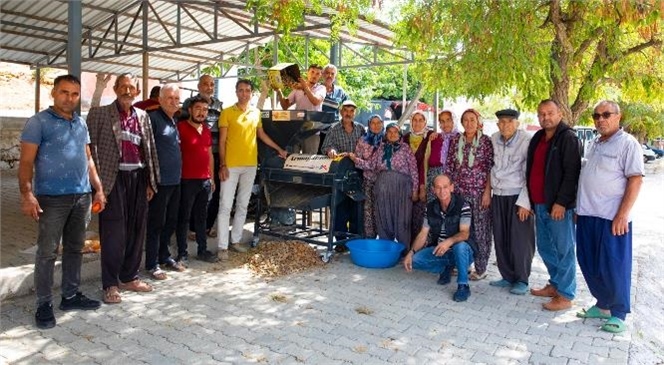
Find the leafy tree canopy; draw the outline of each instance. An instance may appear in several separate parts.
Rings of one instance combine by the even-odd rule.
[[[640,101],[661,104],[664,99],[661,90],[664,85],[664,63],[661,50],[664,24],[664,2],[657,0],[510,0],[410,0],[400,9],[402,18],[395,25],[398,45],[407,47],[415,53],[418,71],[429,89],[439,89],[445,97],[462,96],[481,99],[492,94],[510,96],[518,107],[534,108],[541,99],[552,98],[560,102],[567,121],[575,125],[590,103],[605,95],[605,87],[618,88],[620,97],[626,101]]]

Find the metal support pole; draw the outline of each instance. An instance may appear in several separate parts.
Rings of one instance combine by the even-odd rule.
[[[274,35],[273,46],[273,65],[275,65],[279,63],[278,51],[279,45],[279,39],[277,34]],[[277,95],[276,91],[273,90],[271,100],[271,109],[274,110],[277,108]]]
[[[308,69],[309,65],[309,39],[310,41],[309,35],[306,35],[305,38],[305,63],[304,65],[305,69]]]
[[[35,82],[35,113],[38,113],[40,110],[40,104],[41,74],[41,69],[40,67],[36,67],[35,72],[35,77],[36,81]]]
[[[339,50],[339,46],[338,42],[332,42],[330,50],[330,54],[329,59],[331,64],[338,66]]]
[[[68,73],[75,76],[80,80],[81,76],[81,55],[82,33],[82,5],[80,1],[70,0],[68,3],[68,30],[67,57]],[[75,110],[80,115],[80,103]],[[39,78],[36,82],[39,83]]]
[[[149,3],[145,2],[141,5],[143,6],[142,13],[142,46],[143,50],[142,59],[142,78],[143,100],[148,99],[149,97],[148,83],[149,79],[149,64],[148,41],[148,4]]]
[[[144,51],[142,56],[142,84],[143,100],[145,100],[149,98],[148,82],[149,80],[149,53],[146,51]]]
[[[439,132],[438,117],[438,115],[441,111],[439,99],[439,91],[437,88],[435,92],[434,107],[434,115],[433,117],[434,131]]]
[[[406,106],[407,98],[407,86],[408,88],[407,81],[407,70],[408,66],[409,65],[405,64],[403,70],[403,75],[402,96],[402,114],[403,116],[403,112],[406,110],[407,104]]]

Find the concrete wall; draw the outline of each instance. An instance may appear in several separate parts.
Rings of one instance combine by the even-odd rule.
[[[24,117],[6,117],[0,116],[0,168],[3,169],[17,167],[17,163],[19,158],[20,152],[19,146],[20,142],[20,135],[27,119]]]

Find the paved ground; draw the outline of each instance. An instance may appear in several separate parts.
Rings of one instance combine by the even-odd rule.
[[[125,294],[121,305],[105,306],[94,312],[56,312],[58,327],[44,332],[33,327],[34,297],[30,295],[3,301],[0,311],[0,363],[25,364],[43,363],[164,364],[254,363],[277,364],[421,364],[425,363],[558,364],[664,364],[664,293],[660,276],[662,266],[653,253],[661,251],[664,222],[662,210],[664,176],[661,171],[649,173],[644,186],[644,197],[636,205],[637,220],[634,225],[636,250],[633,283],[634,313],[628,319],[629,331],[618,336],[599,331],[600,320],[582,320],[575,317],[576,310],[594,304],[579,272],[579,296],[572,311],[557,313],[541,311],[541,297],[510,295],[506,290],[490,287],[487,280],[472,284],[472,296],[466,304],[451,301],[454,286],[437,286],[433,275],[421,273],[407,274],[399,267],[383,270],[362,269],[353,265],[347,256],[335,256],[330,264],[317,270],[270,281],[254,278],[246,268],[194,262],[187,272],[174,274],[166,281],[154,283],[156,291],[146,294]],[[34,227],[19,225],[16,213],[17,203],[7,191],[16,174],[2,172],[2,281],[6,281],[6,264],[21,261],[10,248],[29,246],[34,240]],[[536,258],[530,283],[537,286],[546,282],[544,265]],[[93,297],[101,297],[98,271],[82,288]],[[497,268],[490,264],[490,279],[497,278]]]

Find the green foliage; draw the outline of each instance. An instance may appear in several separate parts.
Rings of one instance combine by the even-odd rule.
[[[417,69],[429,90],[440,89],[444,97],[464,96],[481,99],[489,95],[508,96],[517,104],[532,108],[542,99],[552,97],[562,103],[568,118],[574,125],[592,99],[597,97],[606,86],[619,86],[623,97],[662,103],[662,92],[656,92],[664,86],[663,58],[661,52],[664,22],[660,12],[662,6],[659,0],[621,1],[587,0],[583,1],[563,0],[411,0],[401,8],[402,19],[394,25],[398,45],[406,47],[416,53]]]
[[[622,111],[623,114],[622,123],[625,129],[642,141],[650,140],[656,137],[664,135],[664,109],[658,109],[650,105],[639,103],[631,103],[627,104],[623,104]]]

